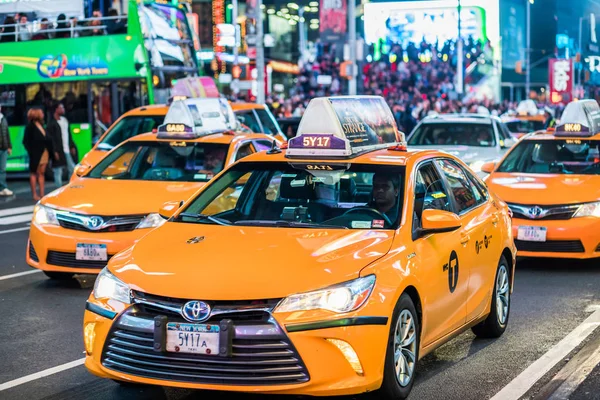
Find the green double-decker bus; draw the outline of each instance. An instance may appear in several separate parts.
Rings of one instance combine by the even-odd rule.
[[[28,170],[28,157],[22,143],[28,110],[34,107],[42,108],[48,122],[53,102],[59,101],[64,104],[79,158],[89,151],[95,139],[122,114],[130,109],[148,104],[165,103],[169,96],[169,90],[177,79],[200,75],[201,71],[196,54],[195,41],[184,5],[171,4],[167,1],[141,1],[129,0],[127,16],[90,18],[53,27],[46,27],[31,33],[29,40],[20,40],[19,25],[12,41],[0,41],[0,104],[4,115],[8,122],[13,149],[7,165],[7,172],[22,172]]]

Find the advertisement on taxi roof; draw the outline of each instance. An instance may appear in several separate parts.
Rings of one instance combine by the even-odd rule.
[[[97,79],[142,78],[141,70],[135,68],[136,63],[144,63],[143,47],[133,40],[127,40],[126,35],[112,35],[103,37],[77,38],[79,46],[75,47],[65,45],[68,39],[33,42],[27,42],[27,55],[23,53],[23,44],[18,42],[10,43],[3,43],[3,50],[0,56],[0,84],[14,84],[36,82],[53,82]]]
[[[397,127],[389,108],[382,98],[372,97],[374,98],[367,97],[363,98],[331,98],[329,99],[342,127],[343,132],[353,147],[359,147],[399,141]]]

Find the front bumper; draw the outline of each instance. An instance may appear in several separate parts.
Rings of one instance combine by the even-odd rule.
[[[150,229],[131,230],[133,231],[99,233],[79,231],[51,225],[42,226],[32,223],[26,253],[26,262],[31,266],[45,271],[88,274],[97,274],[109,261],[87,261],[77,260],[75,256],[77,243],[96,244],[106,244],[108,259],[137,242]]]
[[[389,331],[388,318],[367,319],[356,316],[346,318],[335,327],[325,327],[335,325],[331,320],[321,323],[291,324],[277,314],[266,313],[264,318],[240,319],[235,315],[219,317],[233,320],[231,356],[213,356],[172,353],[154,350],[155,314],[148,314],[147,309],[134,305],[122,310],[102,303],[92,297],[87,304],[103,307],[104,311],[91,311],[89,305],[84,317],[84,332],[88,324],[93,323],[94,340],[91,354],[87,352],[85,365],[91,373],[101,377],[147,384],[201,389],[264,393],[315,395],[320,396],[357,394],[375,390],[380,387],[382,381],[384,360]],[[360,361],[363,371],[362,375],[356,372],[340,349],[326,339],[340,339],[351,345]],[[179,319],[176,315],[166,313],[168,320],[175,322]],[[356,320],[360,323],[377,322],[373,325],[355,325]],[[106,313],[106,309],[112,310],[114,314]]]
[[[600,258],[600,219],[592,217],[581,217],[564,220],[533,220],[517,218],[513,218],[512,228],[518,256],[523,257],[566,258],[581,259]],[[539,242],[523,241],[518,239],[518,230],[519,226],[538,226],[547,228],[545,242]]]

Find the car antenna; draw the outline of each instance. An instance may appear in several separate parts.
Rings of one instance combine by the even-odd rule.
[[[267,152],[267,154],[277,154],[282,152],[282,151],[277,144],[276,140],[273,140],[271,146],[271,147]]]

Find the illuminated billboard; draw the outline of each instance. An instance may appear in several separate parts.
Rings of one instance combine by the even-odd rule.
[[[365,41],[370,44],[386,38],[395,43],[400,43],[406,46],[410,41],[417,44],[424,40],[432,44],[438,42],[441,47],[446,40],[454,40],[458,35],[458,13],[456,0],[438,0],[431,1],[389,2],[382,3],[376,2],[366,3],[364,7]],[[471,36],[475,39],[489,39],[493,46],[499,43],[499,0],[462,0],[461,33],[464,38]]]

